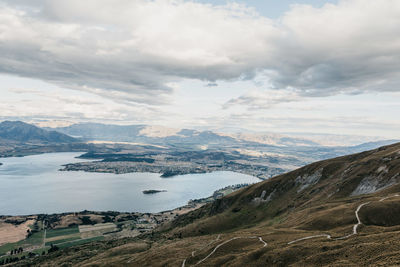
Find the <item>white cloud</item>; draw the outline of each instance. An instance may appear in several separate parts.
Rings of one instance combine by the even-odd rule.
[[[27,121],[56,120],[86,121],[109,122],[120,122],[141,123],[144,117],[148,117],[149,123],[153,119],[161,117],[160,111],[155,107],[144,105],[131,105],[129,102],[117,101],[113,98],[107,98],[100,95],[86,92],[78,92],[75,90],[70,90],[35,82],[30,79],[13,79],[13,83],[28,84],[33,82],[33,86],[40,89],[27,89],[22,87],[10,88],[2,93],[2,101],[0,101],[0,119],[22,119]],[[0,84],[8,79],[3,76],[0,80]]]
[[[97,1],[72,1],[8,1],[8,5],[0,8],[0,50],[3,55],[0,71],[8,73],[48,80],[62,85],[83,90],[90,88],[128,92],[134,96],[137,102],[155,104],[153,101],[161,98],[163,93],[170,93],[171,89],[165,84],[183,77],[188,77],[206,80],[227,79],[235,78],[247,72],[252,72],[255,65],[261,65],[260,57],[265,58],[271,48],[268,41],[279,33],[270,20],[258,16],[250,9],[243,6],[231,5],[217,8],[207,5],[190,2],[161,0],[155,1],[129,1],[113,0],[103,1],[100,7]],[[28,5],[33,4],[30,8],[18,9],[17,3]]]
[[[341,0],[338,5],[327,4],[320,9],[305,5],[295,5],[279,20],[274,21],[259,15],[253,9],[234,3],[221,6],[178,0],[107,0],[99,2],[94,0],[79,1],[45,0],[28,1],[20,0],[4,1],[0,6],[0,72],[42,79],[70,88],[95,92],[134,103],[146,103],[156,105],[167,102],[172,90],[167,84],[183,78],[192,78],[210,81],[252,78],[257,71],[268,69],[272,85],[278,88],[296,88],[303,94],[311,96],[331,95],[339,92],[358,93],[365,91],[395,91],[400,89],[400,3],[396,0]]]
[[[395,0],[341,0],[338,5],[327,4],[322,8],[314,8],[310,6],[300,5],[294,6],[282,19],[282,24],[287,30],[287,38],[283,40],[281,54],[276,57],[285,59],[277,68],[279,77],[275,80],[278,85],[295,87],[303,90],[305,94],[329,95],[341,92],[386,91],[399,90],[400,78],[400,20],[400,2]]]
[[[279,19],[273,20],[261,16],[253,9],[233,2],[222,6],[179,0],[85,0],[0,0],[0,73],[6,74],[0,89],[0,118],[16,116],[27,118],[45,118],[169,124],[186,127],[193,124],[285,130],[290,129],[317,131],[336,129],[340,131],[363,131],[374,134],[381,130],[389,132],[392,137],[398,132],[396,113],[399,107],[397,102],[389,102],[391,95],[395,101],[400,89],[400,0],[344,0],[318,8],[305,5],[295,5]],[[31,80],[3,86],[8,74],[42,80],[57,86],[30,86]],[[375,92],[389,92],[378,96],[374,96]]]

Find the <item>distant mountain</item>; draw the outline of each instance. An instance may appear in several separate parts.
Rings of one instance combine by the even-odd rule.
[[[72,137],[65,134],[54,131],[48,131],[30,124],[25,123],[20,121],[5,121],[0,123],[0,141],[7,142],[7,141],[29,143],[68,143],[77,142],[78,140]]]
[[[312,141],[311,139],[307,139],[303,137],[299,138],[300,137],[292,137],[285,135],[274,133],[252,133],[241,132],[237,133],[226,134],[222,133],[219,135],[223,135],[231,137],[243,142],[251,142],[269,145],[280,146],[321,146],[321,144],[317,142]]]
[[[129,142],[165,145],[182,146],[205,148],[217,147],[222,145],[258,148],[263,147],[270,152],[276,152],[280,153],[285,151],[291,154],[298,152],[303,152],[314,156],[323,151],[324,157],[312,157],[312,161],[318,159],[325,159],[331,157],[362,151],[397,142],[396,140],[376,141],[363,144],[368,138],[364,137],[354,137],[355,141],[358,138],[358,143],[353,140],[349,143],[342,140],[352,138],[348,136],[334,136],[330,135],[324,136],[317,135],[314,141],[313,136],[309,137],[305,135],[296,136],[292,135],[272,133],[228,133],[187,129],[170,128],[161,126],[137,125],[111,125],[96,123],[78,123],[66,127],[52,128],[45,129],[54,129],[62,133],[88,141],[95,141]],[[331,142],[326,141],[330,138],[337,141]],[[359,144],[355,146],[349,144]]]
[[[88,141],[96,140],[120,142],[132,142],[158,144],[187,144],[198,145],[219,144],[234,143],[239,142],[233,138],[217,134],[210,131],[201,131],[186,129],[177,129],[158,126],[136,125],[129,125],[125,126],[121,125],[110,125],[95,123],[79,123],[66,127],[54,128],[58,131],[72,136],[81,138]]]
[[[137,141],[137,137],[142,129],[146,126],[142,125],[130,125],[126,126],[116,125],[109,125],[97,123],[78,123],[66,127],[62,127],[54,128],[56,131],[75,137],[81,138],[88,141],[91,140],[96,140],[122,142],[130,142]],[[49,127],[45,129],[50,129]]]
[[[311,140],[314,142],[319,144],[323,146],[328,146],[332,147],[337,146],[355,146],[364,143],[374,142],[379,141],[384,139],[378,136],[367,136],[357,135],[335,134],[313,133],[306,132],[302,133],[281,133],[286,136],[294,138]]]
[[[228,134],[210,131],[202,131],[190,129],[178,129],[159,126],[137,125],[129,125],[125,126],[119,125],[109,125],[97,123],[80,123],[64,127],[54,128],[58,131],[72,136],[81,138],[88,141],[98,140],[120,142],[138,142],[164,144],[182,144],[201,145],[224,144],[233,144],[258,143],[263,145],[284,146],[319,146],[320,144],[305,138],[298,138],[275,134],[250,134],[246,133]]]
[[[382,140],[380,141],[368,142],[364,143],[354,146],[351,147],[353,153],[358,152],[360,152],[377,148],[378,147],[380,147],[393,144],[399,142],[400,142],[399,140]]]

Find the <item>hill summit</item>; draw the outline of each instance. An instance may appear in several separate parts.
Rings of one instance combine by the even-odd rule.
[[[42,129],[33,125],[29,124],[19,121],[4,121],[0,123],[0,140],[7,141],[21,142],[28,143],[66,143],[77,142],[78,140],[72,137],[65,134],[60,133],[56,131],[50,131]]]

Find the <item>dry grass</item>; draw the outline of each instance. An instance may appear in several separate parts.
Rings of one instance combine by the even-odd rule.
[[[75,225],[81,224],[81,219],[80,221],[79,216],[72,214],[67,214],[69,215],[61,216],[60,222],[59,220],[56,225],[54,225],[53,229],[64,228],[71,226],[69,225],[77,224]]]
[[[0,246],[8,243],[12,243],[17,242],[26,238],[27,233],[27,229],[28,231],[30,225],[34,224],[35,220],[31,219],[33,220],[27,220],[26,222],[16,226],[15,225],[3,222],[0,222]]]

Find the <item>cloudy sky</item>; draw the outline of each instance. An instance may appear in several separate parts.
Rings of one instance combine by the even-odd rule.
[[[88,121],[123,124],[140,123],[179,127],[235,129],[270,132],[307,132],[366,135],[399,138],[400,120],[400,0],[251,0],[247,1],[201,0],[194,1],[170,0],[0,0],[0,120],[17,119],[28,121],[51,120],[77,122]]]

